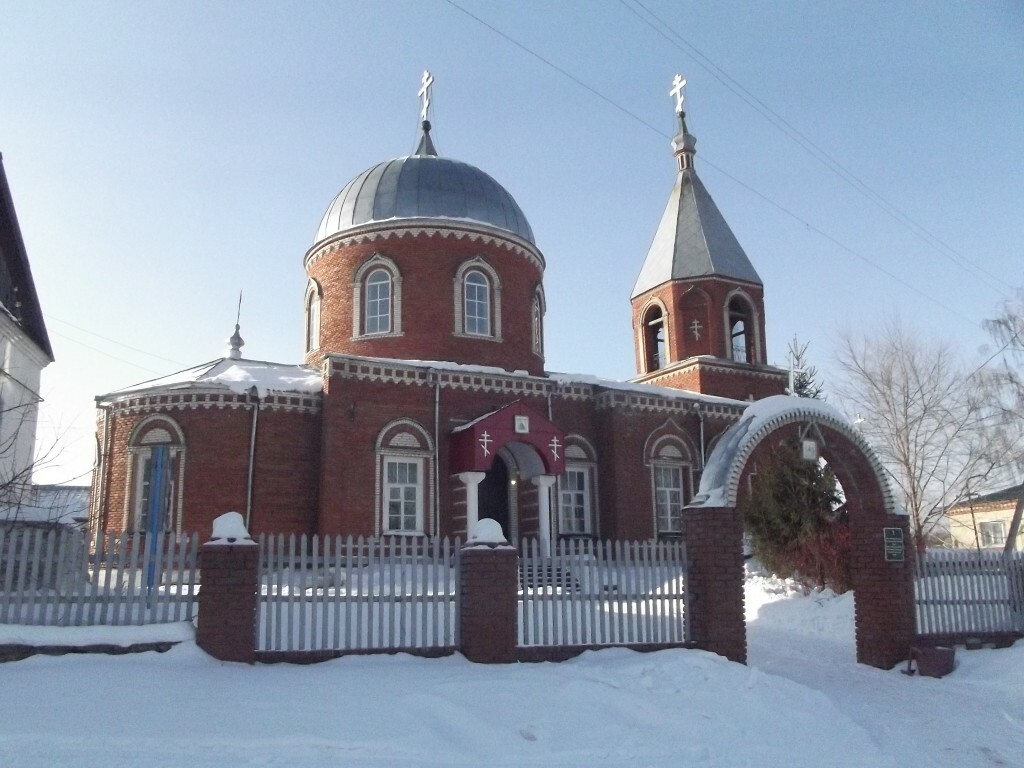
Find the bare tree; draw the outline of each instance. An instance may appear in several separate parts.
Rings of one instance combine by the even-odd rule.
[[[874,336],[855,337],[846,333],[841,339],[837,362],[841,380],[835,388],[846,411],[862,416],[859,428],[887,468],[911,518],[912,532],[919,548],[942,535],[946,509],[981,489],[1005,464],[1005,457],[992,447],[987,434],[992,422],[992,409],[973,372],[964,368],[948,344],[926,342],[910,334],[898,321],[891,320]]]
[[[991,430],[993,443],[998,450],[1003,451],[1017,482],[1024,476],[1024,367],[1024,289],[1019,289],[1015,298],[1005,301],[997,316],[984,324],[998,346],[990,360],[998,360],[998,365],[983,376],[987,392],[994,409],[994,423]],[[1015,546],[1024,510],[1024,484],[1022,484],[1005,546],[1007,552],[1012,551]]]

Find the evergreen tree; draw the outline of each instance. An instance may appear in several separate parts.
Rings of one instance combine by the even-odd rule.
[[[788,346],[788,355],[790,368],[793,372],[791,394],[801,397],[817,399],[823,399],[823,386],[818,380],[818,373],[816,367],[809,364],[807,354],[809,342],[800,344],[795,336]]]
[[[810,587],[830,587],[839,594],[850,589],[849,555],[850,539],[849,526],[833,474],[826,464],[804,460],[794,439],[780,444],[765,461],[760,462],[749,493],[739,505],[752,540],[754,556],[768,569],[780,576],[794,576]]]

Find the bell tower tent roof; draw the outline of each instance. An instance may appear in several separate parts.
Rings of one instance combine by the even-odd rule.
[[[680,101],[679,130],[672,143],[678,167],[678,174],[664,213],[631,295],[632,299],[669,281],[714,277],[720,277],[761,285],[761,279],[693,167],[696,139],[688,132]]]

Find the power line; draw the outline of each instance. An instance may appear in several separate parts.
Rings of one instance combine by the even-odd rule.
[[[847,171],[827,154],[735,81],[723,71],[720,77],[716,72],[717,66],[705,57],[709,64],[697,63],[777,126],[838,175],[871,199],[887,213],[909,228],[908,224],[899,220],[900,212]],[[815,226],[767,196],[730,174],[701,155],[701,161],[805,226],[809,230],[822,237],[954,316],[976,327],[977,323],[921,289],[896,275],[826,232]],[[508,42],[560,74],[612,107],[663,138],[672,137],[564,69],[483,19],[467,10],[453,0],[444,0],[451,6],[501,37]],[[644,18],[626,4],[626,7],[651,26]],[[735,83],[735,87],[729,85],[723,78]],[[691,55],[704,56],[694,49],[696,53]],[[767,113],[775,115],[774,121]],[[780,126],[789,126],[788,131]],[[759,103],[763,109],[754,105]]]
[[[879,193],[750,91],[689,42],[668,23],[647,7],[642,0],[632,0],[664,29],[659,28],[623,0],[619,0],[622,5],[673,46],[695,59],[696,63],[788,137],[837,176],[953,264],[980,281],[986,275],[1000,294],[1004,296],[1005,282],[979,264],[972,261],[909,216]]]
[[[64,324],[81,332],[112,343],[125,349],[147,355],[166,362],[176,365],[185,365],[177,361],[163,357],[147,350],[136,348],[119,341],[80,327],[68,321],[58,318],[44,312],[44,317],[48,320],[53,320]],[[74,340],[64,335],[63,338]]]
[[[162,372],[154,370],[117,356],[56,331],[51,330],[50,332],[57,336],[86,348],[117,361],[134,367],[147,372],[163,376]]]

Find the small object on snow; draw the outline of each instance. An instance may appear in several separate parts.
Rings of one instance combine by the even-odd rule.
[[[477,521],[470,534],[467,545],[481,544],[496,545],[504,545],[508,543],[502,531],[501,525],[495,520],[489,518],[485,518]]]
[[[207,543],[224,545],[243,544],[255,544],[246,528],[242,515],[237,512],[227,512],[217,517],[213,522],[213,530],[211,538]]]
[[[940,678],[952,672],[955,666],[955,649],[948,647],[911,647],[907,664],[907,668],[902,672],[907,675],[916,674],[912,667],[916,660],[917,670],[921,676]]]

